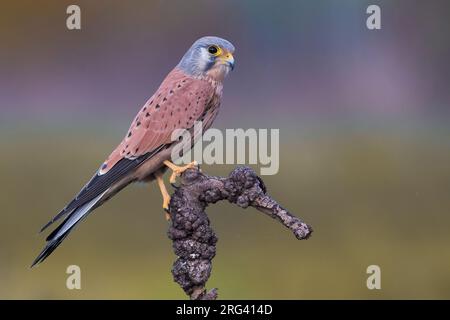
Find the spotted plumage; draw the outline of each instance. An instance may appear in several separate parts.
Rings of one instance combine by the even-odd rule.
[[[171,151],[178,142],[171,139],[172,132],[177,129],[191,129],[196,121],[202,121],[204,130],[209,128],[214,120],[219,109],[222,92],[222,85],[225,77],[234,66],[233,52],[234,48],[232,44],[223,39],[215,37],[205,37],[196,41],[183,57],[178,65],[169,73],[153,96],[143,106],[133,120],[123,140],[102,164],[90,181],[86,184],[72,201],[41,229],[42,232],[54,222],[65,217],[62,223],[46,238],[47,242],[46,246],[33,263],[33,266],[41,262],[59,246],[73,228],[91,212],[129,184],[136,181],[150,181],[157,177],[164,199],[164,206],[167,210],[168,194],[160,177],[168,165],[174,171],[171,182],[175,173],[181,172],[183,168],[173,165],[170,161]]]
[[[143,106],[130,127],[124,139],[105,161],[99,173],[104,174],[108,172],[121,158],[134,159],[152,150],[160,145],[171,143],[171,135],[174,129],[190,129],[194,124],[194,122],[200,120],[200,116],[205,112],[209,112],[218,107],[222,89],[218,84],[202,79],[192,78],[176,67],[166,78],[157,91]],[[200,92],[205,93],[200,96]]]

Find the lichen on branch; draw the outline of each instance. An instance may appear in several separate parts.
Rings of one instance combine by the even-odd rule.
[[[306,239],[312,234],[312,228],[298,218],[292,215],[267,194],[266,188],[261,178],[249,167],[241,166],[234,169],[228,177],[220,177],[210,176],[196,169],[186,170],[181,176],[181,182],[172,196],[169,208],[171,219],[171,224],[168,231],[168,236],[173,242],[173,249],[178,258],[173,265],[172,272],[174,279],[191,299],[200,300],[212,300],[217,298],[217,288],[207,292],[205,288],[206,283],[211,273],[212,260],[216,253],[217,238],[211,226],[205,210],[208,205],[223,200],[227,200],[242,208],[253,207],[277,220],[292,231],[298,240]]]

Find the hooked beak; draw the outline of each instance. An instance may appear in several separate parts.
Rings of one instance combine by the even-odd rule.
[[[231,69],[232,70],[233,70],[235,65],[235,61],[233,56],[232,54],[228,52],[228,53],[224,55],[223,59],[224,63],[228,65]]]

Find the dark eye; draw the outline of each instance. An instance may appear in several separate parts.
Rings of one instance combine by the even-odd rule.
[[[211,45],[213,46],[209,46],[208,49],[208,51],[209,53],[214,55],[218,53],[219,50],[217,46]]]

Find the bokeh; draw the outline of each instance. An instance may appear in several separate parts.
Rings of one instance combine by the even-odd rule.
[[[278,223],[252,209],[243,210],[222,202],[207,209],[219,239],[218,250],[208,287],[218,287],[220,298],[255,299],[339,299],[450,298],[450,115],[448,15],[449,1],[329,1],[267,1],[190,1],[20,0],[2,3],[0,13],[0,299],[173,299],[186,297],[173,281],[170,271],[174,258],[157,185],[132,185],[88,217],[47,261],[33,270],[28,267],[43,246],[45,237],[36,232],[77,193],[123,136],[132,118],[195,39],[205,35],[217,35],[232,41],[236,48],[236,68],[225,84],[223,104],[214,127],[221,128],[280,128],[280,170],[277,175],[263,177],[272,196],[315,228],[311,239],[300,242]],[[77,3],[82,9],[82,30],[70,31],[66,28],[66,7]],[[368,30],[365,25],[367,5],[378,4],[382,10],[382,30]],[[73,263],[82,267],[82,290],[66,289],[66,268]],[[373,264],[381,266],[381,290],[366,289],[366,268]],[[226,175],[234,165],[203,166],[209,174]]]

